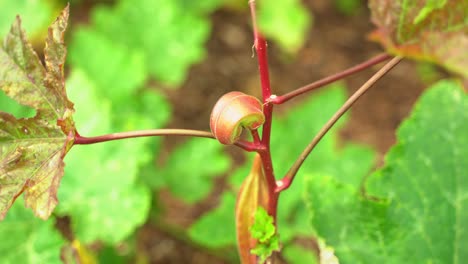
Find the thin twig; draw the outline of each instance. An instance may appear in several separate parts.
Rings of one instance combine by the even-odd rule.
[[[74,142],[75,145],[82,145],[98,143],[103,142],[123,139],[130,138],[144,137],[155,136],[165,136],[169,135],[178,136],[190,136],[197,137],[214,138],[211,132],[194,130],[180,129],[152,129],[148,130],[142,130],[123,132],[113,133],[99,136],[91,137],[87,137],[77,136]]]
[[[315,147],[329,130],[339,119],[367,90],[396,65],[401,61],[402,57],[399,56],[394,58],[389,62],[385,65],[352,95],[343,105],[330,119],[322,128],[304,150],[296,161],[290,169],[286,174],[284,178],[277,182],[278,186],[275,191],[280,192],[288,188],[291,184],[295,176],[303,163],[308,156]]]
[[[208,138],[215,139],[211,132],[206,131],[183,129],[151,129],[149,130],[142,130],[123,132],[113,133],[99,136],[91,137],[83,137],[78,134],[75,136],[74,145],[85,145],[98,143],[116,140],[141,137],[164,136],[186,136]],[[254,144],[250,142],[240,140],[234,144],[247,151],[257,151],[258,147]]]
[[[380,54],[364,62],[347,69],[343,71],[306,85],[288,93],[280,96],[274,96],[269,99],[269,102],[276,104],[281,104],[286,102],[296,97],[297,96],[308,92],[339,80],[358,72],[359,72],[384,61],[391,58],[391,55],[384,53],[385,54]]]

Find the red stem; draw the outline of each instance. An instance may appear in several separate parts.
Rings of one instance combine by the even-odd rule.
[[[261,144],[263,148],[257,152],[260,154],[269,190],[270,201],[267,209],[268,213],[276,219],[277,204],[278,196],[275,192],[276,184],[270,150],[270,142],[271,128],[273,109],[273,104],[268,102],[271,96],[271,92],[267,54],[267,45],[263,36],[259,33],[256,21],[256,9],[254,0],[250,0],[249,3],[253,25],[254,37],[254,45],[257,55],[258,64],[262,91],[262,96],[264,104],[264,108],[263,110],[265,117],[265,122],[263,126]]]
[[[140,137],[159,136],[171,135],[180,136],[189,136],[211,138],[215,138],[210,132],[194,130],[178,129],[151,129],[149,130],[143,130],[123,132],[113,133],[99,136],[91,137],[83,137],[79,135],[75,137],[74,145],[82,145],[91,144],[109,141]]]
[[[267,101],[273,104],[281,104],[286,102],[300,95],[321,87],[361,71],[391,58],[392,56],[389,54],[383,53],[385,54],[380,54],[364,62],[347,69],[343,71],[316,81],[312,83],[299,88],[286,94],[279,96],[274,96]]]
[[[113,133],[99,136],[91,137],[84,137],[76,133],[74,141],[74,145],[85,145],[98,143],[116,140],[141,137],[164,136],[187,136],[209,138],[215,139],[211,132],[205,131],[194,130],[184,129],[152,129],[148,130],[142,130],[123,132]],[[239,140],[235,145],[249,152],[254,151],[259,151],[260,147],[250,142]]]

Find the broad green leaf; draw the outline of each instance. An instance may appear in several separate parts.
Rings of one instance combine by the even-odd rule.
[[[0,237],[2,237],[0,244],[0,249],[1,263],[7,264],[26,263],[44,263],[57,264],[62,263],[60,259],[60,252],[61,248],[66,242],[55,228],[53,218],[45,221],[35,218],[31,212],[24,207],[23,201],[19,200],[11,208],[8,214],[0,224]]]
[[[235,232],[236,232],[234,207],[236,202],[235,197],[232,193],[225,192],[222,196],[219,204],[217,208],[203,215],[189,228],[189,236],[195,242],[211,248],[230,246],[234,245],[236,241]]]
[[[152,152],[146,146],[152,139],[144,138],[86,146],[76,147],[66,159],[67,165],[67,171],[59,191],[60,203],[58,209],[58,214],[71,216],[73,230],[77,238],[86,243],[98,240],[113,244],[122,240],[132,233],[138,226],[144,223],[150,207],[150,191],[137,180],[140,166],[151,161]],[[97,88],[82,70],[76,69],[72,72],[67,84],[69,88],[70,97],[75,99],[77,113],[76,118],[77,126],[83,135],[107,133],[114,129],[111,116],[112,108],[112,102],[97,95]]]
[[[223,152],[223,146],[214,140],[203,138],[193,138],[188,141],[177,148],[171,153],[165,165],[156,172],[154,177],[163,177],[167,186],[172,193],[181,199],[188,203],[194,203],[201,200],[207,196],[213,187],[213,181],[215,177],[220,175],[226,171],[230,165],[230,160]]]
[[[372,195],[389,199],[393,203],[389,211],[390,221],[398,224],[399,243],[404,246],[393,250],[397,250],[399,256],[406,259],[423,259],[433,263],[458,263],[468,256],[468,250],[465,245],[468,241],[468,177],[466,173],[468,169],[468,96],[461,85],[453,81],[441,81],[435,85],[420,98],[411,115],[399,128],[397,135],[399,143],[390,150],[386,157],[386,166],[371,177],[368,186],[368,192]],[[390,240],[387,244],[394,242]]]
[[[100,6],[94,9],[92,13],[92,28],[98,35],[120,45],[124,45],[132,54],[142,54],[144,58],[146,73],[159,80],[170,85],[179,85],[184,79],[188,68],[193,64],[200,61],[205,56],[204,44],[210,34],[210,25],[205,12],[214,8],[218,3],[200,4],[191,4],[187,7],[182,0],[177,1],[149,0],[120,0],[114,7]]]
[[[293,53],[298,51],[304,43],[307,31],[311,23],[311,19],[310,15],[304,6],[297,0],[279,0],[275,1],[258,1],[259,7],[258,21],[261,32],[267,36],[278,42],[281,47],[288,52]]]
[[[372,0],[368,2],[372,13],[372,20],[378,29],[373,33],[373,38],[382,44],[389,52],[406,56],[413,58],[426,60],[435,62],[442,65],[450,70],[458,73],[466,77],[468,76],[468,53],[465,51],[468,50],[468,2],[464,0],[430,0],[426,1],[390,0]]]
[[[386,250],[388,246],[377,243],[384,237],[384,232],[391,236],[393,229],[393,224],[384,222],[388,207],[386,202],[376,203],[362,199],[359,193],[359,189],[349,184],[342,183],[334,177],[324,174],[311,174],[307,176],[303,186],[305,191],[304,199],[307,203],[312,216],[312,224],[318,236],[323,237],[327,244],[335,248],[337,256],[341,263],[401,263],[397,261],[389,261],[389,254]]]
[[[0,21],[0,39],[2,39],[9,31],[12,21],[14,21],[17,15],[23,17],[23,26],[29,34],[33,36],[33,39],[46,33],[48,24],[53,20],[54,13],[51,1],[14,0],[16,1],[6,0],[0,0],[0,8],[1,12]]]
[[[66,51],[63,40],[68,18],[68,6],[49,29],[44,52],[46,63],[44,67],[29,43],[21,27],[21,22],[18,17],[0,50],[0,88],[10,97],[22,105],[31,107],[36,110],[35,118],[23,119],[18,119],[7,113],[0,112],[0,220],[4,217],[8,209],[19,195],[24,192],[25,206],[32,208],[37,216],[45,219],[49,217],[57,203],[56,195],[58,186],[63,175],[63,158],[73,143],[74,131],[74,124],[71,116],[74,111],[73,105],[66,96],[63,72]]]
[[[468,97],[461,85],[453,81],[441,81],[425,92],[416,105],[411,115],[400,127],[397,134],[398,142],[386,156],[386,165],[368,178],[366,186],[367,192],[373,199],[362,198],[359,189],[338,179],[325,175],[310,175],[305,188],[305,196],[313,216],[312,222],[319,236],[323,237],[329,245],[333,247],[341,263],[460,263],[468,257],[468,251],[465,246],[468,239],[467,225],[468,221],[466,194],[468,190],[466,175],[468,168],[468,138],[465,133],[468,129]]]

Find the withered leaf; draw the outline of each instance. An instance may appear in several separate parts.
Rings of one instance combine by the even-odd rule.
[[[369,5],[372,15],[372,21],[378,28],[372,33],[371,38],[381,43],[388,52],[422,60],[432,61],[464,76],[468,78],[468,25],[467,21],[468,13],[468,1],[464,0],[416,1],[395,0],[370,0]]]
[[[48,218],[57,204],[57,190],[64,168],[63,157],[72,146],[75,133],[75,129],[72,115],[74,111],[73,105],[66,96],[63,66],[65,62],[66,50],[64,43],[64,35],[67,25],[69,10],[68,5],[49,29],[46,41],[45,56],[45,67],[28,41],[24,32],[21,27],[21,21],[18,16],[0,49],[0,87],[7,95],[21,104],[36,109],[36,114],[33,118],[25,119],[17,119],[8,113],[0,112],[0,219],[4,218],[8,210],[19,195],[24,192],[25,205],[33,210],[36,215],[44,219]]]

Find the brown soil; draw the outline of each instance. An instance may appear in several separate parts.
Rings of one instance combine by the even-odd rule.
[[[208,51],[206,60],[192,68],[184,85],[176,91],[168,91],[168,96],[173,103],[174,117],[169,126],[173,127],[209,130],[208,123],[211,108],[219,97],[228,91],[237,90],[258,96],[260,92],[256,59],[252,57],[252,37],[249,13],[230,10],[221,10],[212,15],[214,28],[211,37],[207,44]],[[309,83],[352,66],[374,56],[383,51],[379,46],[366,40],[366,36],[372,29],[367,8],[363,6],[355,16],[345,16],[338,13],[330,1],[309,0],[306,4],[314,16],[314,24],[309,32],[307,42],[296,56],[287,56],[273,43],[269,43],[269,52],[270,72],[274,93],[282,94]],[[425,85],[419,81],[413,63],[408,61],[403,61],[362,98],[352,108],[351,120],[341,133],[343,139],[370,145],[379,151],[381,163],[383,155],[395,141],[394,131],[409,111]],[[152,264],[189,263],[225,263],[223,259],[198,248],[175,233],[149,223],[138,232],[138,247]],[[216,204],[221,189],[219,187],[210,198],[194,207],[187,206],[173,198],[166,192],[159,194],[158,198],[165,208],[164,222],[186,227],[198,216]],[[350,94],[361,85],[376,71],[377,66],[345,79]],[[243,160],[241,152],[230,148],[228,151],[238,163]],[[285,111],[289,106],[298,103],[301,99],[296,99],[286,105],[277,107],[278,112]],[[167,140],[165,144],[170,150],[181,138]]]

